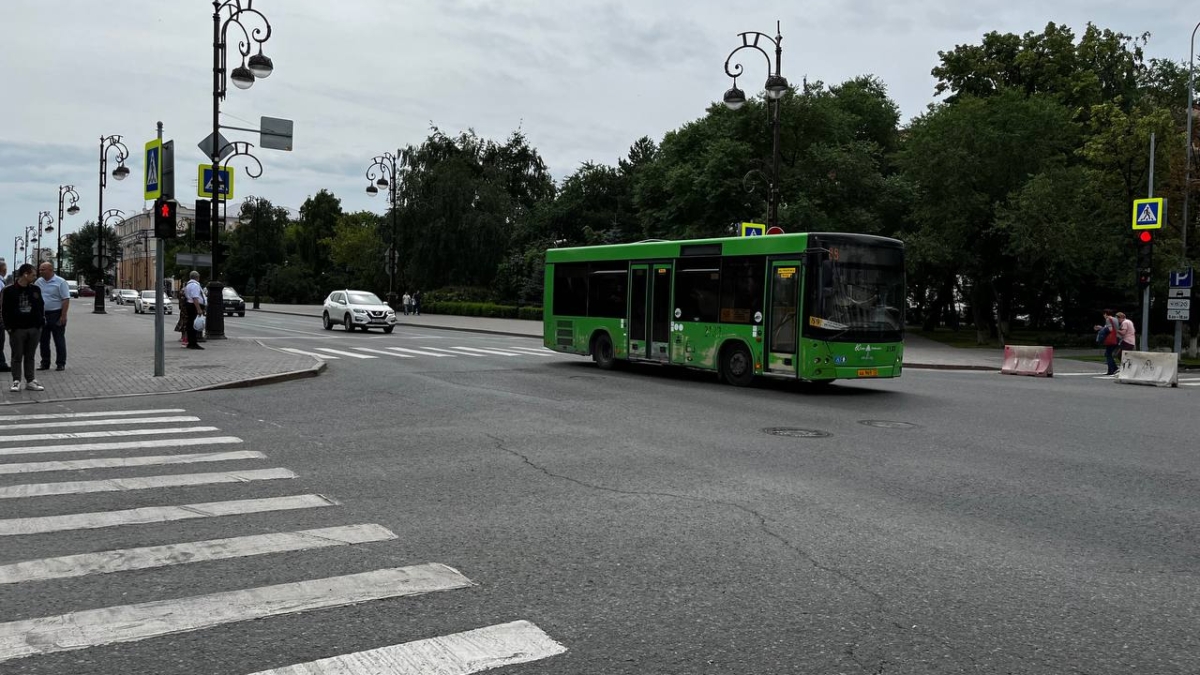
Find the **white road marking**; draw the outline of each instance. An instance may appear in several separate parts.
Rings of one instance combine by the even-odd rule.
[[[470,356],[481,357],[486,355],[476,353],[455,351],[450,349],[431,347],[423,347],[425,350],[441,352],[453,356]]]
[[[272,468],[237,472],[215,472],[120,478],[101,480],[22,484],[0,487],[0,499],[9,499],[74,494],[126,491],[230,483],[240,483],[263,480],[292,479],[298,477],[293,471],[280,468]]]
[[[187,412],[183,409],[148,409],[144,410],[110,411],[102,412],[54,413],[33,414],[21,415],[0,415],[0,424],[7,420],[11,421],[20,420],[35,420],[58,419],[103,417],[128,416],[159,414],[174,414]]]
[[[34,429],[52,427],[57,429],[66,427],[70,428],[79,427],[148,424],[196,422],[200,421],[200,417],[190,416],[169,416],[165,417],[155,417],[112,419],[82,420],[73,420],[65,421],[55,420],[0,426],[0,430]]]
[[[86,469],[123,468],[128,467],[245,460],[267,458],[264,453],[256,451],[229,451],[223,452],[117,458],[105,458],[0,464],[0,475],[81,470]]]
[[[1059,372],[1054,374],[1054,377],[1096,377],[1098,373],[1092,372],[1086,372],[1080,373],[1076,372],[1068,373],[1063,373]]]
[[[0,435],[0,443],[7,442],[22,442],[56,440],[67,440],[91,438],[103,438],[190,433],[219,431],[217,427],[209,426],[202,426],[198,427],[176,427],[163,429],[102,430],[98,431],[11,435]]]
[[[388,675],[421,675],[429,673],[440,675],[468,675],[499,667],[535,661],[564,653],[566,649],[533,624],[524,620],[365,651],[353,653],[256,673],[251,675],[351,675],[355,674]]]
[[[456,350],[463,350],[469,352],[506,356],[518,356],[519,354],[512,352],[508,352],[492,349],[483,349],[461,346],[451,347]]]
[[[33,655],[76,650],[96,646],[137,641],[158,636],[191,631],[232,623],[391,598],[470,587],[475,584],[451,567],[435,563],[226,592],[194,597],[80,611],[51,617],[23,620],[0,624],[0,661]]]
[[[400,358],[416,358],[413,356],[396,352],[357,347],[356,347],[355,350],[364,352]]]
[[[9,584],[67,578],[170,566],[197,562],[228,559],[292,551],[315,549],[397,539],[396,534],[377,524],[354,525],[255,535],[73,555],[26,561],[0,566],[0,584]]]
[[[324,360],[339,360],[339,357],[311,352],[289,347],[283,347],[279,350],[294,354],[309,356]]]
[[[531,348],[512,346],[505,346],[501,349],[516,351],[533,355],[554,357],[556,353],[550,350],[543,348]]]
[[[96,529],[125,525],[157,523],[194,519],[333,506],[339,503],[322,495],[307,494],[291,496],[169,506],[147,507],[114,511],[91,512],[61,515],[0,520],[0,536],[14,536],[86,529]]]
[[[375,359],[379,357],[353,353],[352,352],[328,348],[318,347],[314,347],[314,349],[327,353],[359,359]]]
[[[389,347],[386,349],[393,351],[409,354],[438,357],[440,358],[445,357],[453,358],[456,355],[450,354],[436,353],[432,351],[427,351],[407,348],[395,347]]]
[[[1200,382],[1194,382],[1196,381],[1192,382],[1180,382],[1181,387],[1182,386],[1190,386],[1188,387],[1200,386]]]
[[[242,443],[242,439],[230,436],[220,436],[217,437],[158,439],[135,441],[109,442],[93,443],[67,444],[40,446],[24,446],[0,448],[0,456],[67,452],[83,452],[151,448],[177,447]]]

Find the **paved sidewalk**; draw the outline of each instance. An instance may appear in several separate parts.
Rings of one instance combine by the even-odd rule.
[[[146,394],[173,393],[261,384],[317,375],[324,366],[318,359],[279,352],[247,340],[211,340],[204,343],[205,351],[180,348],[177,334],[172,331],[178,317],[174,314],[165,316],[165,377],[154,377],[154,323],[110,307],[107,314],[92,314],[91,298],[73,301],[66,332],[68,357],[65,371],[48,370],[35,372],[38,381],[47,388],[42,392],[23,391],[10,393],[11,373],[0,373],[0,404],[11,404],[104,398]],[[11,349],[5,344],[5,358],[11,363]]]
[[[909,368],[977,370],[999,372],[1004,353],[1000,350],[957,348],[908,333],[905,337],[905,352],[904,365]],[[540,338],[543,334],[542,323],[537,321],[424,314],[420,316],[400,314],[400,326],[406,325]],[[257,311],[309,316],[319,321],[323,307],[319,305],[299,305],[261,304]],[[1092,363],[1055,359],[1055,369],[1059,372],[1104,372],[1104,366]]]

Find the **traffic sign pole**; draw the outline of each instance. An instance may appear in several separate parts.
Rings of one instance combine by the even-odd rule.
[[[154,359],[154,377],[161,377],[165,376],[165,355],[164,296],[163,281],[165,274],[164,256],[165,252],[163,238],[155,237],[155,284],[156,294],[154,338],[155,342]],[[157,124],[157,139],[160,149],[162,146],[163,124],[160,120]],[[160,185],[162,173],[166,173],[161,165],[164,156],[160,152]],[[162,196],[169,197],[175,196],[169,193]],[[170,172],[173,175],[173,166]]]
[[[1150,305],[1150,285],[1147,284],[1142,297],[1142,315],[1140,347],[1141,351],[1148,351],[1148,345]],[[1150,152],[1148,186],[1147,198],[1153,198],[1154,192],[1155,148],[1155,135],[1152,131],[1150,141]],[[1165,214],[1159,211],[1159,221],[1161,222]]]

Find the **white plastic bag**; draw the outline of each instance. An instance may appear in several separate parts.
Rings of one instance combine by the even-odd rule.
[[[203,315],[198,315],[193,323],[194,330],[198,333],[202,333],[204,330],[206,325],[205,316]]]

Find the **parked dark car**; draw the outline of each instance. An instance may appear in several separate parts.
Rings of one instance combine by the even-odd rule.
[[[239,317],[244,317],[246,311],[244,299],[240,296],[234,288],[225,286],[222,293],[224,313],[228,316],[232,316],[235,312]]]
[[[89,286],[81,286],[78,292],[80,297],[95,297],[96,294],[93,288]]]

